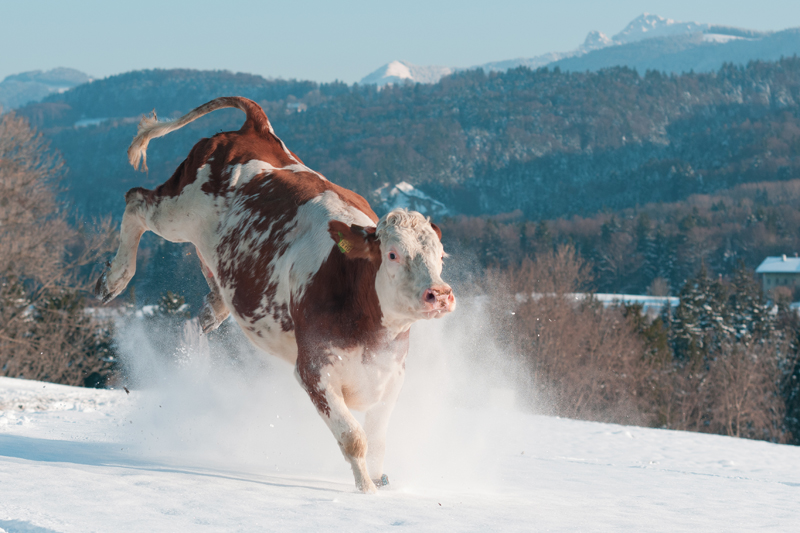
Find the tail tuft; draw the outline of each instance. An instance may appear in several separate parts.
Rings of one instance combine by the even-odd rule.
[[[243,127],[254,127],[262,134],[274,134],[271,126],[262,108],[252,101],[241,97],[220,97],[198,107],[175,121],[169,121],[159,122],[154,109],[150,116],[143,116],[138,126],[137,134],[128,149],[128,160],[137,171],[141,162],[143,172],[147,172],[146,151],[148,144],[151,139],[160,137],[178,129],[206,114],[218,109],[234,107],[243,111],[247,114],[247,119]]]
[[[155,110],[153,110],[150,115],[143,115],[141,120],[138,125],[137,133],[128,150],[128,160],[135,170],[138,170],[141,161],[143,172],[147,172],[148,168],[146,162],[146,151],[150,138],[154,136],[150,132],[162,125],[158,121]]]

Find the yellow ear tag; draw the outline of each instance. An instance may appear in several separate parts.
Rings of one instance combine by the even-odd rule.
[[[344,238],[341,232],[338,233],[340,240],[337,245],[341,252],[345,254],[349,253],[353,249],[353,244],[349,241]]]

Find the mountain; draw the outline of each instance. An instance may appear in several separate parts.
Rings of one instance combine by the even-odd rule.
[[[624,66],[644,72],[649,69],[672,73],[695,71],[708,72],[718,69],[725,63],[743,64],[755,60],[775,60],[800,53],[800,30],[791,29],[776,33],[694,22],[681,22],[648,13],[644,13],[629,23],[622,31],[610,38],[598,30],[590,32],[580,46],[570,51],[548,53],[528,58],[518,58],[487,63],[473,67],[489,72],[525,67],[533,70],[543,67],[558,67],[563,70],[592,71],[615,66]],[[401,79],[422,83],[435,83],[443,76],[462,69],[449,69],[445,67],[422,67],[394,61],[361,80],[361,84],[378,84],[395,83]]]
[[[444,76],[451,74],[454,70],[448,67],[432,66],[420,66],[412,64],[406,61],[392,61],[376,70],[370,74],[361,79],[360,84],[366,85],[371,84],[382,86],[389,84],[412,82],[419,83],[435,83]]]
[[[794,28],[756,38],[747,38],[718,33],[683,33],[665,37],[651,38],[599,49],[583,55],[560,59],[547,66],[570,71],[593,71],[620,65],[635,69],[640,72],[655,70],[668,73],[697,72],[710,72],[718,69],[727,63],[743,65],[751,61],[771,61],[800,54],[800,28]]]
[[[652,14],[644,13],[629,23],[623,30],[613,37],[608,45],[619,44],[625,44],[653,38],[660,38],[691,33],[704,33],[710,28],[710,24],[699,24],[695,22],[679,22]]]
[[[68,68],[56,68],[48,71],[36,70],[8,76],[0,84],[0,108],[7,109],[14,109],[22,106],[30,102],[38,101],[52,93],[61,93],[78,85],[92,81],[91,77],[77,70]]]
[[[800,53],[800,40],[797,29],[775,33],[694,22],[681,22],[648,13],[644,13],[629,23],[622,31],[610,38],[598,31],[590,32],[582,45],[572,51],[484,64],[478,67],[488,71],[501,70],[523,66],[530,68],[549,67],[577,71],[594,71],[615,66],[624,66],[644,72],[649,69],[672,73],[695,71],[709,72],[718,69],[725,63],[743,64],[755,60],[775,60]]]

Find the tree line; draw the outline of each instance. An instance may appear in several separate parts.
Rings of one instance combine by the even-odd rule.
[[[576,300],[573,296],[591,284],[591,267],[571,245],[562,245],[512,267],[489,269],[484,288],[492,303],[494,324],[516,359],[518,383],[530,408],[543,413],[573,418],[713,433],[796,444],[800,443],[800,320],[783,300],[776,310],[767,303],[751,270],[740,266],[731,280],[723,281],[702,268],[681,287],[679,306],[672,313],[667,306],[661,316],[649,322],[638,305],[605,308],[592,298]]]

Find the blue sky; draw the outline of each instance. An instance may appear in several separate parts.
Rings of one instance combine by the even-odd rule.
[[[540,1],[486,0],[433,1],[405,0],[401,2],[288,0],[278,2],[247,0],[184,1],[146,0],[127,2],[84,0],[0,0],[0,79],[17,72],[66,66],[100,77],[142,68],[171,68],[224,69],[273,77],[353,82],[393,59],[403,59],[416,64],[467,67],[491,61],[533,56],[552,51],[568,51],[578,46],[592,29],[612,36],[644,11],[677,20],[713,23],[759,30],[777,30],[800,26],[800,0],[690,0],[650,1],[620,0],[560,0]]]

